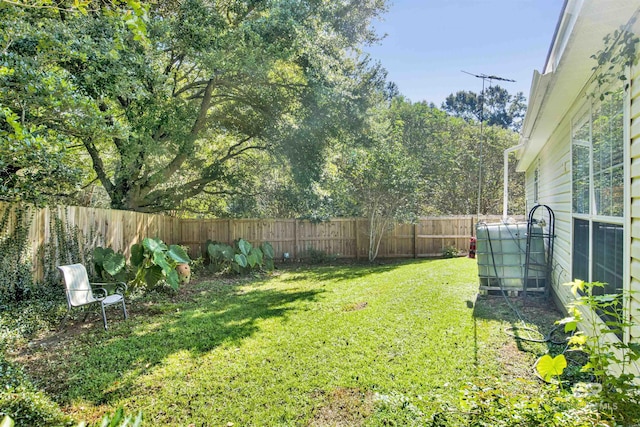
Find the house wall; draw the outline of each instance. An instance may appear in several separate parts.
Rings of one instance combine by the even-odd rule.
[[[571,269],[570,255],[571,245],[571,172],[570,121],[567,117],[560,123],[536,159],[526,172],[526,193],[527,209],[531,209],[535,205],[534,194],[534,181],[535,169],[539,167],[539,174],[538,203],[549,206],[553,210],[556,219],[555,226],[554,256],[552,276],[553,282],[553,293],[564,306],[570,301],[571,295],[569,288],[561,284],[570,281]]]
[[[550,206],[556,215],[556,236],[554,249],[555,255],[553,265],[553,292],[559,303],[565,306],[574,299],[569,287],[561,284],[571,281],[572,216],[571,159],[571,121],[587,103],[584,89],[576,98],[573,106],[562,120],[535,160],[526,171],[526,198],[528,210],[534,205],[534,181],[535,169],[539,167],[539,193],[538,202]],[[629,140],[628,195],[629,200],[625,235],[629,246],[628,271],[631,294],[629,312],[633,326],[630,330],[628,339],[632,342],[640,342],[640,65],[632,69],[631,76],[628,136]]]
[[[526,168],[526,199],[529,210],[536,202],[550,206],[556,214],[555,247],[552,288],[559,304],[566,307],[574,298],[569,287],[561,286],[572,279],[573,218],[572,207],[572,132],[573,120],[581,118],[593,100],[598,101],[597,91],[602,93],[609,68],[594,69],[593,55],[600,55],[604,39],[609,38],[609,42],[620,36],[640,37],[640,0],[629,0],[624,2],[568,1],[569,9],[564,11],[561,22],[576,17],[567,25],[557,27],[559,38],[554,40],[544,74],[534,74],[529,110],[526,117],[521,142],[525,144],[521,159],[520,167]],[[629,82],[624,105],[624,216],[597,215],[598,209],[591,209],[591,214],[575,214],[591,223],[608,223],[624,226],[622,283],[625,291],[631,291],[627,311],[632,325],[623,338],[628,343],[640,343],[640,61],[620,81],[613,75],[612,85]],[[589,334],[606,326],[599,316],[585,307],[580,329]],[[614,372],[624,369],[640,378],[640,363],[632,362],[630,366],[619,365],[611,367]],[[610,344],[618,344],[619,340],[614,334],[604,334],[599,337]],[[589,269],[596,262],[616,262],[620,260],[618,252],[606,260],[590,260]],[[613,195],[614,187],[607,189],[606,182],[598,196]],[[597,202],[595,183],[592,179],[590,203]],[[538,199],[534,200],[536,170],[538,170]],[[592,252],[594,248],[594,231],[590,230],[589,238]],[[621,34],[614,31],[622,26],[626,29]],[[618,263],[613,274],[620,276]],[[616,356],[622,360],[624,355],[618,350]],[[640,59],[640,49],[636,47],[636,53]],[[622,59],[615,52],[613,58]],[[610,239],[604,244],[615,244]],[[603,163],[607,157],[599,157]],[[584,255],[581,261],[584,270]]]
[[[631,202],[629,227],[630,231],[630,287],[632,291],[630,305],[633,326],[630,332],[630,340],[640,343],[640,227],[640,67],[636,66],[632,72],[631,85],[630,128],[629,136],[631,141],[630,152],[630,194]]]

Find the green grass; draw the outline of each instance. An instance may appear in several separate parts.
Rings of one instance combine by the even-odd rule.
[[[131,303],[132,320],[117,320],[118,312],[110,312],[110,331],[101,332],[99,324],[77,335],[45,345],[31,355],[32,377],[76,419],[94,419],[99,415],[123,405],[128,412],[144,411],[145,425],[267,426],[280,425],[405,425],[423,423],[447,408],[458,408],[460,392],[468,383],[488,382],[508,376],[500,352],[513,340],[501,330],[513,320],[511,312],[477,304],[477,269],[475,260],[457,258],[371,266],[329,266],[286,269],[271,277],[234,282],[214,280],[192,285],[178,297],[147,303],[140,301]],[[536,356],[545,352],[546,346],[539,344],[526,349],[530,357],[523,359],[525,376]]]

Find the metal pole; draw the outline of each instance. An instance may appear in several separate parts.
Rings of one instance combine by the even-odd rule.
[[[506,220],[508,216],[508,169],[509,153],[516,151],[524,147],[524,144],[520,144],[508,148],[504,150],[504,163],[503,186],[503,220]]]
[[[477,208],[477,217],[479,222],[481,210],[482,179],[482,169],[483,147],[483,125],[484,111],[483,111],[485,83],[485,79],[483,76],[482,81],[482,88],[480,100],[480,142],[479,151],[478,174],[478,185]]]
[[[482,86],[480,108],[480,139],[478,171],[478,189],[477,212],[477,217],[479,221],[481,209],[482,181],[482,169],[483,147],[483,138],[484,140],[483,131],[484,105],[485,79],[509,82],[515,82],[515,80],[505,78],[494,75],[476,74],[461,70],[463,73],[471,75],[477,78],[482,78]]]

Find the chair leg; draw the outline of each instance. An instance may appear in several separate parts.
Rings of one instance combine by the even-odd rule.
[[[103,321],[105,330],[109,329],[108,328],[107,325],[107,320],[105,311],[105,307],[104,304],[101,303],[101,307],[102,311]]]
[[[71,309],[69,306],[68,309],[60,323],[60,325],[61,329],[63,325],[65,325],[68,320],[70,315]]]

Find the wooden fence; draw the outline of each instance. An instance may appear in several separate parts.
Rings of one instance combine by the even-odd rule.
[[[326,222],[314,223],[305,220],[285,219],[182,219],[169,216],[105,209],[63,206],[30,210],[31,225],[29,230],[30,252],[37,278],[42,276],[42,262],[39,258],[44,245],[51,241],[55,218],[59,218],[66,227],[77,228],[84,236],[84,243],[87,247],[106,246],[122,252],[128,257],[131,246],[146,237],[157,237],[169,244],[180,244],[188,247],[192,259],[201,256],[205,250],[205,243],[209,240],[231,243],[236,239],[243,238],[254,244],[269,242],[273,245],[277,259],[289,252],[291,259],[305,258],[308,249],[314,249],[339,258],[366,259],[368,248],[368,221],[362,218],[334,219]],[[381,243],[378,258],[414,258],[440,256],[445,248],[454,247],[461,251],[467,251],[470,237],[475,234],[476,216],[421,217],[415,224],[398,224],[386,234]],[[481,217],[481,221],[496,222],[499,216]],[[10,206],[0,203],[0,213]]]
[[[340,258],[364,259],[368,258],[368,220],[361,218],[337,218],[325,222],[315,223],[304,220],[284,219],[219,219],[203,220],[193,219],[181,221],[181,244],[189,248],[189,252],[193,257],[202,255],[207,240],[230,243],[236,239],[243,238],[254,244],[269,242],[273,245],[277,257],[281,257],[283,253],[289,253],[293,259],[304,258],[308,249],[318,250]],[[398,224],[384,235],[381,243],[378,258],[414,258],[440,256],[446,248],[454,247],[462,251],[468,250],[470,237],[475,235],[476,216],[421,217],[415,224]],[[481,217],[481,221],[499,221],[499,216]]]

